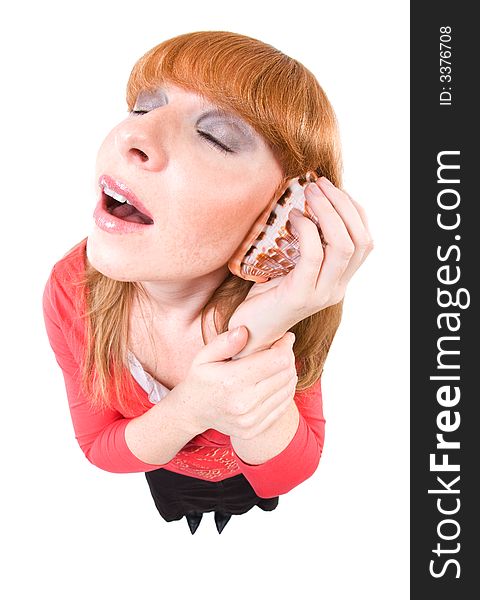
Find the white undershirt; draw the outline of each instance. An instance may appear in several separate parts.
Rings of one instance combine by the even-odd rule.
[[[128,358],[130,371],[132,375],[142,388],[147,392],[150,402],[156,404],[166,396],[171,390],[160,383],[144,370],[141,364],[136,357],[131,351],[128,351]]]

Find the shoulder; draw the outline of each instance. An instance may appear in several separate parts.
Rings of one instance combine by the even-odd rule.
[[[84,274],[86,265],[86,246],[87,238],[85,238],[72,248],[60,259],[55,263],[52,269],[51,274],[54,278],[60,282],[68,283],[69,282],[73,283],[78,280],[78,276]]]
[[[309,400],[317,398],[322,396],[321,381],[321,377],[317,377],[319,378],[309,387],[302,390],[296,392],[296,396],[300,399],[305,400]]]
[[[85,274],[86,260],[86,245],[87,237],[68,251],[65,255],[54,264],[50,272],[44,291],[44,308],[52,307],[56,313],[64,316],[80,306],[77,301],[81,299],[83,295],[82,290],[82,282]]]

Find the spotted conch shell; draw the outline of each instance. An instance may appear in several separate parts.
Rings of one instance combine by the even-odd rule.
[[[291,210],[296,208],[313,221],[318,227],[322,245],[326,245],[317,217],[305,203],[304,188],[309,182],[315,182],[318,177],[315,172],[310,171],[306,175],[290,180],[288,187],[279,199],[267,207],[254,224],[240,246],[230,260],[228,266],[232,273],[244,279],[256,282],[265,282],[271,279],[288,274],[295,266],[300,256],[300,246],[298,237],[293,232],[288,217]]]

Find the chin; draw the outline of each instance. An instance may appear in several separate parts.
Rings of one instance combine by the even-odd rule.
[[[152,264],[146,265],[144,259],[138,253],[134,253],[133,260],[131,251],[125,254],[117,247],[114,248],[102,243],[98,243],[94,236],[87,239],[86,254],[87,258],[90,264],[99,272],[110,279],[118,281],[133,282],[162,280],[165,281],[177,281],[183,277],[190,277],[190,274],[186,274],[181,271],[183,265],[179,264],[174,264],[170,261],[163,265],[158,262],[153,268]]]
[[[145,253],[127,246],[123,247],[117,243],[110,244],[93,232],[87,239],[86,254],[89,263],[98,271],[105,276],[113,280],[134,282],[153,281],[177,282],[186,281],[205,276],[220,269],[225,270],[225,277],[228,273],[227,261],[219,262],[218,256],[201,256],[192,249],[187,249],[182,253],[163,253],[147,262],[145,262]]]
[[[95,255],[91,257],[87,254],[87,258],[89,262],[98,272],[112,280],[121,281],[132,281],[125,272],[120,270],[110,263],[103,260],[97,260],[97,257]]]
[[[131,281],[129,272],[131,269],[127,268],[119,255],[118,250],[114,250],[103,244],[96,241],[94,233],[87,238],[86,255],[88,261],[98,272],[111,279],[119,281]]]

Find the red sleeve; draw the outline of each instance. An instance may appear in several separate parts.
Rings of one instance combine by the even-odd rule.
[[[121,413],[113,409],[95,413],[89,407],[88,398],[81,393],[81,378],[79,366],[66,340],[65,330],[72,316],[64,321],[67,312],[71,310],[68,304],[61,299],[67,297],[63,294],[56,295],[58,283],[53,270],[45,287],[43,298],[43,311],[47,334],[57,362],[63,371],[70,412],[77,442],[88,460],[94,465],[103,470],[116,473],[147,472],[163,466],[145,463],[136,457],[127,446],[125,439],[125,429],[131,418],[124,418]]]
[[[299,411],[299,424],[295,435],[285,449],[279,454],[264,463],[257,465],[250,465],[242,461],[234,451],[235,458],[243,474],[249,482],[258,496],[264,498],[269,498],[286,493],[310,477],[318,467],[323,448],[325,429],[325,420],[323,415],[321,385],[319,378],[313,386],[301,392],[297,392],[294,399]]]

